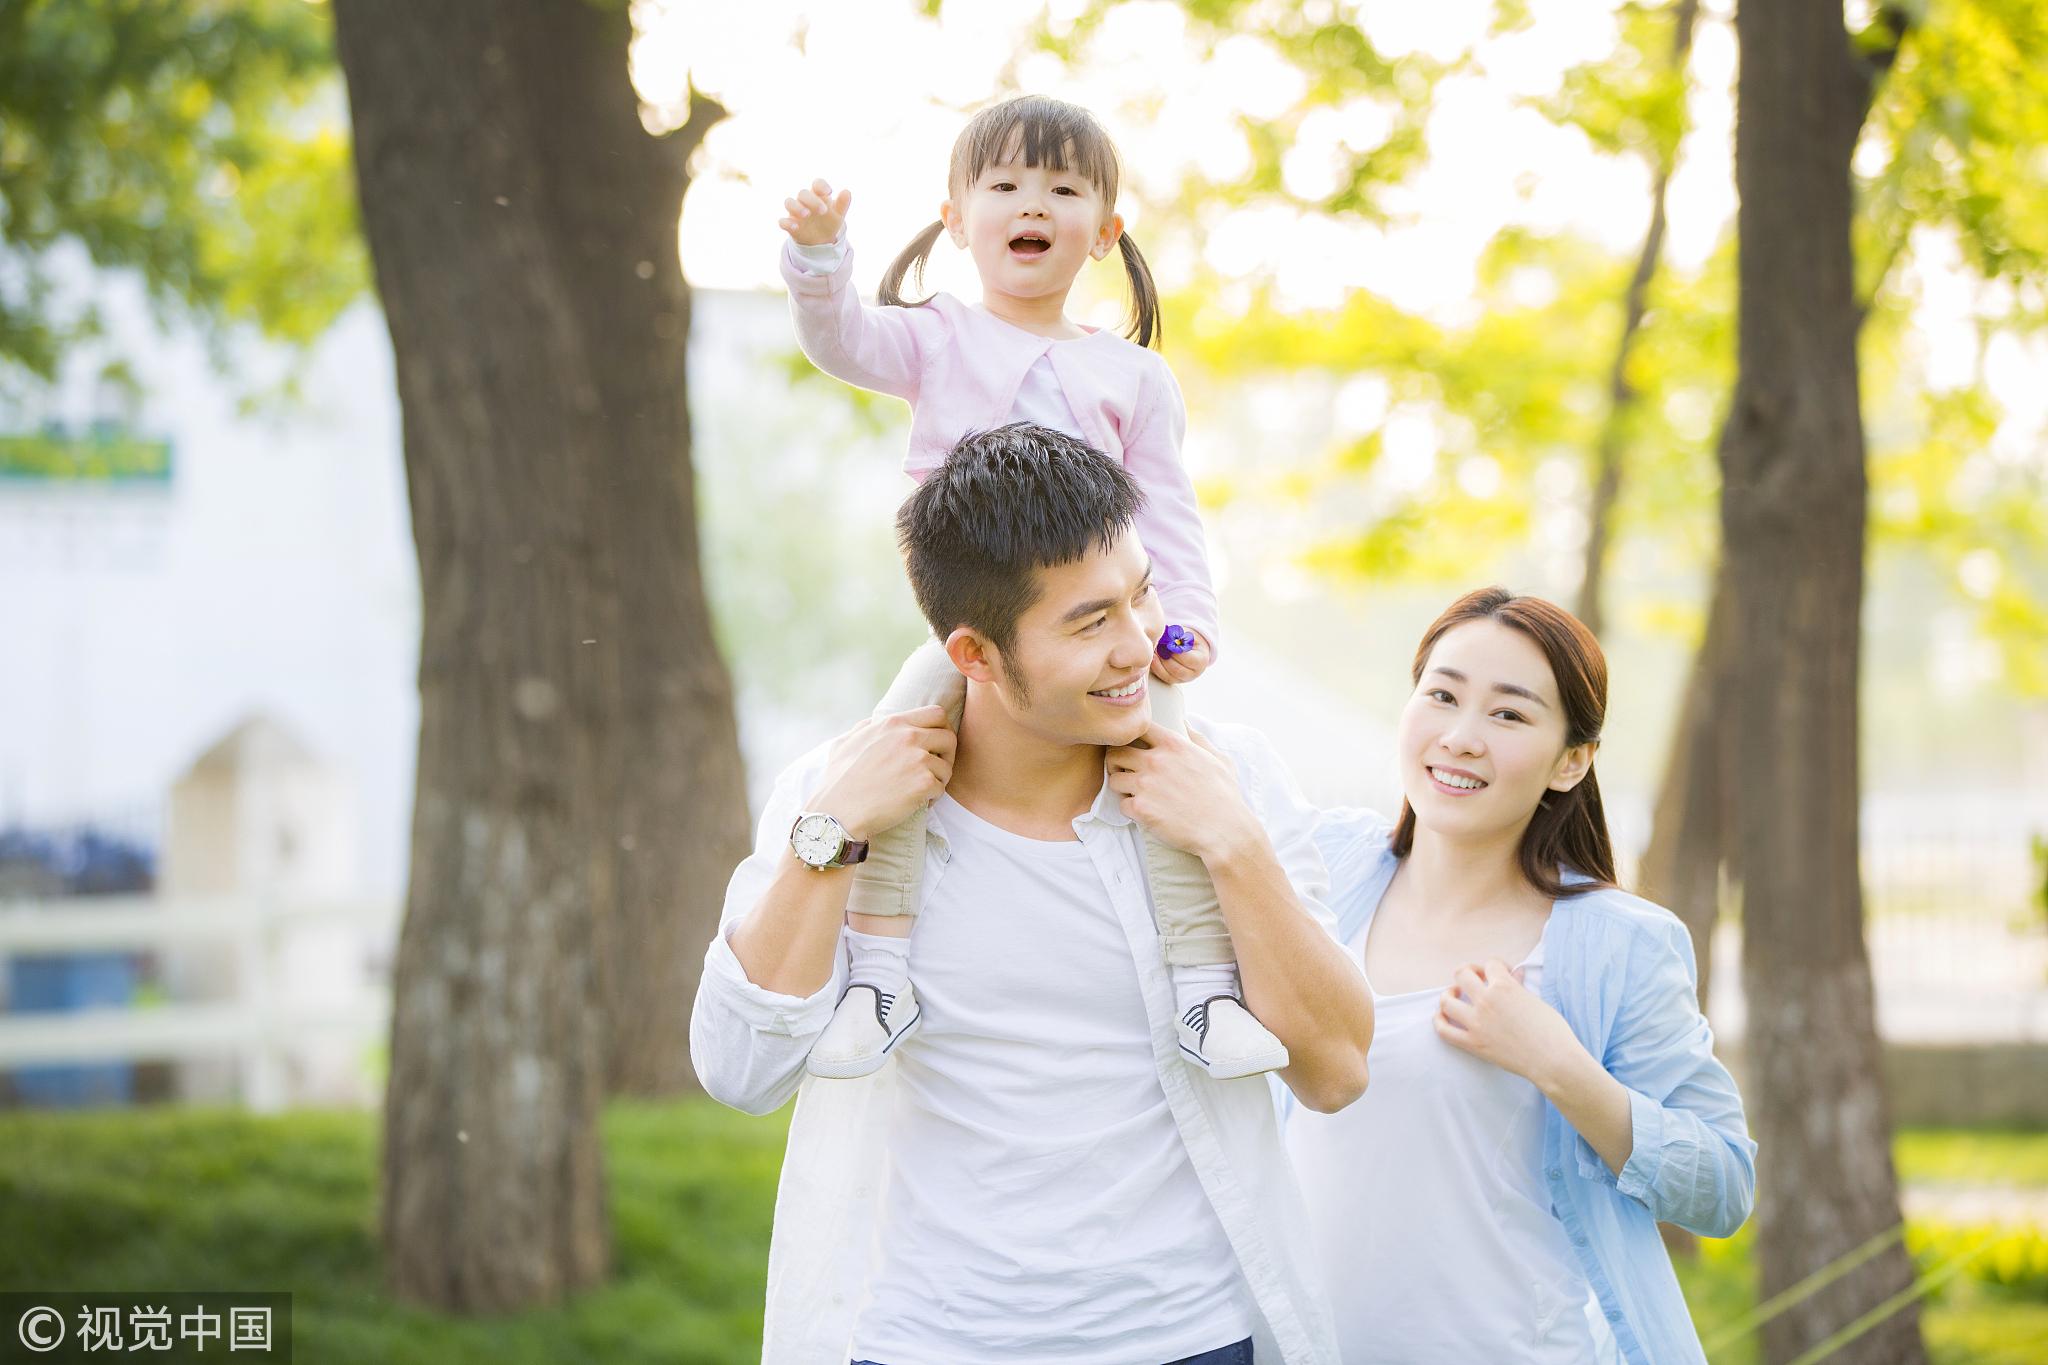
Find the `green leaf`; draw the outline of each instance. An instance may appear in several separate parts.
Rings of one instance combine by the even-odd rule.
[[[158,309],[218,334],[241,325],[303,347],[366,288],[368,271],[357,223],[343,103],[325,9],[293,0],[0,0],[0,377],[52,379],[66,354],[99,334],[91,309],[63,304],[52,287],[55,250],[64,243],[82,247],[97,268],[135,271]]]

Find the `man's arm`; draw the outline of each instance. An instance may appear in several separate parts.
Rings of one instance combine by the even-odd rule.
[[[1288,1047],[1290,1064],[1278,1073],[1306,1108],[1333,1113],[1360,1097],[1368,1083],[1367,1059],[1374,1023],[1371,995],[1362,973],[1326,928],[1308,913],[1265,830],[1255,824],[1237,843],[1202,855],[1215,887],[1236,955],[1247,1009]]]
[[[727,939],[748,979],[768,992],[799,997],[814,994],[830,980],[854,873],[851,867],[814,871],[790,855],[783,857],[755,907],[733,925]]]
[[[942,792],[950,776],[956,738],[940,706],[930,706],[861,723],[835,742],[815,793],[807,799],[804,809],[834,816],[851,839],[864,840],[895,826]],[[750,980],[772,992],[809,995],[829,980],[855,872],[852,867],[815,871],[789,856],[777,870],[754,909],[742,917],[729,934],[732,948]]]
[[[708,1094],[731,1107],[750,1113],[770,1113],[794,1094],[809,1047],[824,1030],[836,1001],[840,932],[853,869],[810,870],[795,858],[788,845],[788,832],[799,810],[834,814],[854,839],[899,822],[949,778],[954,739],[938,706],[881,719],[866,721],[835,742],[819,777],[803,767],[784,775],[764,811],[753,852],[734,873],[720,926],[709,948],[691,1023],[692,1061]]]
[[[1110,750],[1110,787],[1124,797],[1123,809],[1155,836],[1202,858],[1217,892],[1235,952],[1248,1009],[1289,1048],[1290,1064],[1278,1074],[1306,1107],[1332,1113],[1356,1099],[1365,1089],[1373,1020],[1371,996],[1362,971],[1335,938],[1322,861],[1313,841],[1315,813],[1271,754],[1246,754],[1243,780],[1236,762],[1191,728],[1190,739],[1156,728],[1146,734],[1147,749]]]
[[[762,903],[785,863],[794,863],[787,835],[822,759],[802,760],[778,778],[757,826],[753,851],[735,870],[727,888],[720,926],[709,943],[691,1017],[689,1043],[693,1065],[706,1093],[727,1106],[751,1114],[771,1113],[789,1100],[801,1080],[808,1049],[828,1023],[837,998],[838,955],[827,961],[827,980],[802,994],[771,991],[752,979],[733,951],[730,937],[737,925]]]

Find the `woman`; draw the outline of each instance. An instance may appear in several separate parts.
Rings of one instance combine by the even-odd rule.
[[[1491,588],[1460,598],[1424,634],[1396,740],[1404,807],[1394,826],[1364,810],[1329,812],[1319,834],[1342,934],[1372,983],[1377,1021],[1368,1093],[1337,1114],[1292,1111],[1286,1137],[1304,1192],[1346,1363],[1472,1360],[1667,1365],[1704,1358],[1656,1226],[1661,1218],[1710,1237],[1732,1235],[1751,1209],[1755,1155],[1738,1095],[1697,1006],[1691,939],[1674,915],[1619,890],[1593,766],[1606,705],[1606,666],[1597,642],[1577,620],[1551,603]]]

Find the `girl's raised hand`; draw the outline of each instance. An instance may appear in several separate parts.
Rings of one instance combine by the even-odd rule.
[[[1164,681],[1179,684],[1193,681],[1206,671],[1213,659],[1209,644],[1199,632],[1191,632],[1195,642],[1193,647],[1175,655],[1163,656],[1155,653],[1151,666],[1151,675]]]
[[[817,179],[808,189],[800,190],[796,196],[785,200],[787,215],[778,223],[799,245],[814,246],[827,245],[836,240],[843,228],[851,197],[849,189],[834,192],[825,180]]]

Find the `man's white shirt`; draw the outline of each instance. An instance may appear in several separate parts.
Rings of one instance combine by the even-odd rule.
[[[861,1081],[809,1080],[803,1062],[845,987],[844,953],[825,986],[807,999],[772,993],[749,981],[726,939],[735,920],[751,910],[788,856],[787,833],[826,761],[823,746],[781,774],[763,813],[753,854],[735,871],[698,994],[691,1030],[692,1057],[708,1093],[737,1109],[767,1114],[798,1093],[778,1194],[764,1324],[764,1365],[847,1361],[859,1320],[861,1349],[895,1365],[938,1356],[969,1365],[958,1344],[971,1337],[987,1362],[1174,1358],[1225,1344],[1244,1325],[1262,1359],[1334,1365],[1339,1357],[1305,1234],[1305,1219],[1264,1078],[1217,1082],[1182,1060],[1171,984],[1146,896],[1139,835],[1108,788],[1073,825],[1079,843],[1045,845],[992,827],[948,800],[933,807],[912,975],[928,1017],[899,1060]],[[1261,735],[1246,728],[1194,724],[1235,762],[1246,800],[1263,824],[1302,906],[1335,938],[1311,809]],[[1058,1134],[1081,1138],[1097,1122],[1146,1198],[1077,1167]],[[1059,1063],[1061,1008],[1089,1008],[1088,991],[1108,994],[1079,1023],[1087,1036],[1129,1044]],[[1054,1121],[1019,1129],[1016,1082],[1055,1083],[1068,1087]],[[1064,1218],[1069,1227],[1130,1241],[1054,1262],[1045,1241]],[[1074,975],[1026,990],[1065,936]],[[1027,901],[1062,919],[1037,940],[1012,920]],[[1023,878],[1030,866],[1040,881],[1007,906],[988,903],[999,878]],[[1126,1296],[1117,1316],[1093,1317],[1089,1290]],[[1009,1278],[987,1302],[967,1301],[968,1288],[994,1275]],[[1002,951],[1005,931],[1016,959],[975,968],[976,958]],[[1061,1306],[1071,1342],[1041,1335]],[[1037,1160],[1042,1189],[1010,1188]],[[950,894],[946,883],[957,851],[964,867]],[[1020,1041],[1035,1034],[1047,1042],[1032,1056]],[[1130,1353],[1155,1330],[1159,1348]],[[1010,1131],[989,1131],[1007,1111]]]
[[[931,811],[948,851],[942,876],[915,927],[910,954],[922,1025],[896,1051],[896,1109],[890,1120],[890,1179],[881,1199],[878,1263],[854,1327],[853,1357],[902,1365],[930,1362],[1026,1362],[1030,1365],[1113,1365],[1181,1359],[1243,1340],[1252,1331],[1249,1295],[1220,1222],[1196,1179],[1156,1073],[1136,968],[1108,893],[1084,843],[1040,841],[1002,829],[943,796]]]

